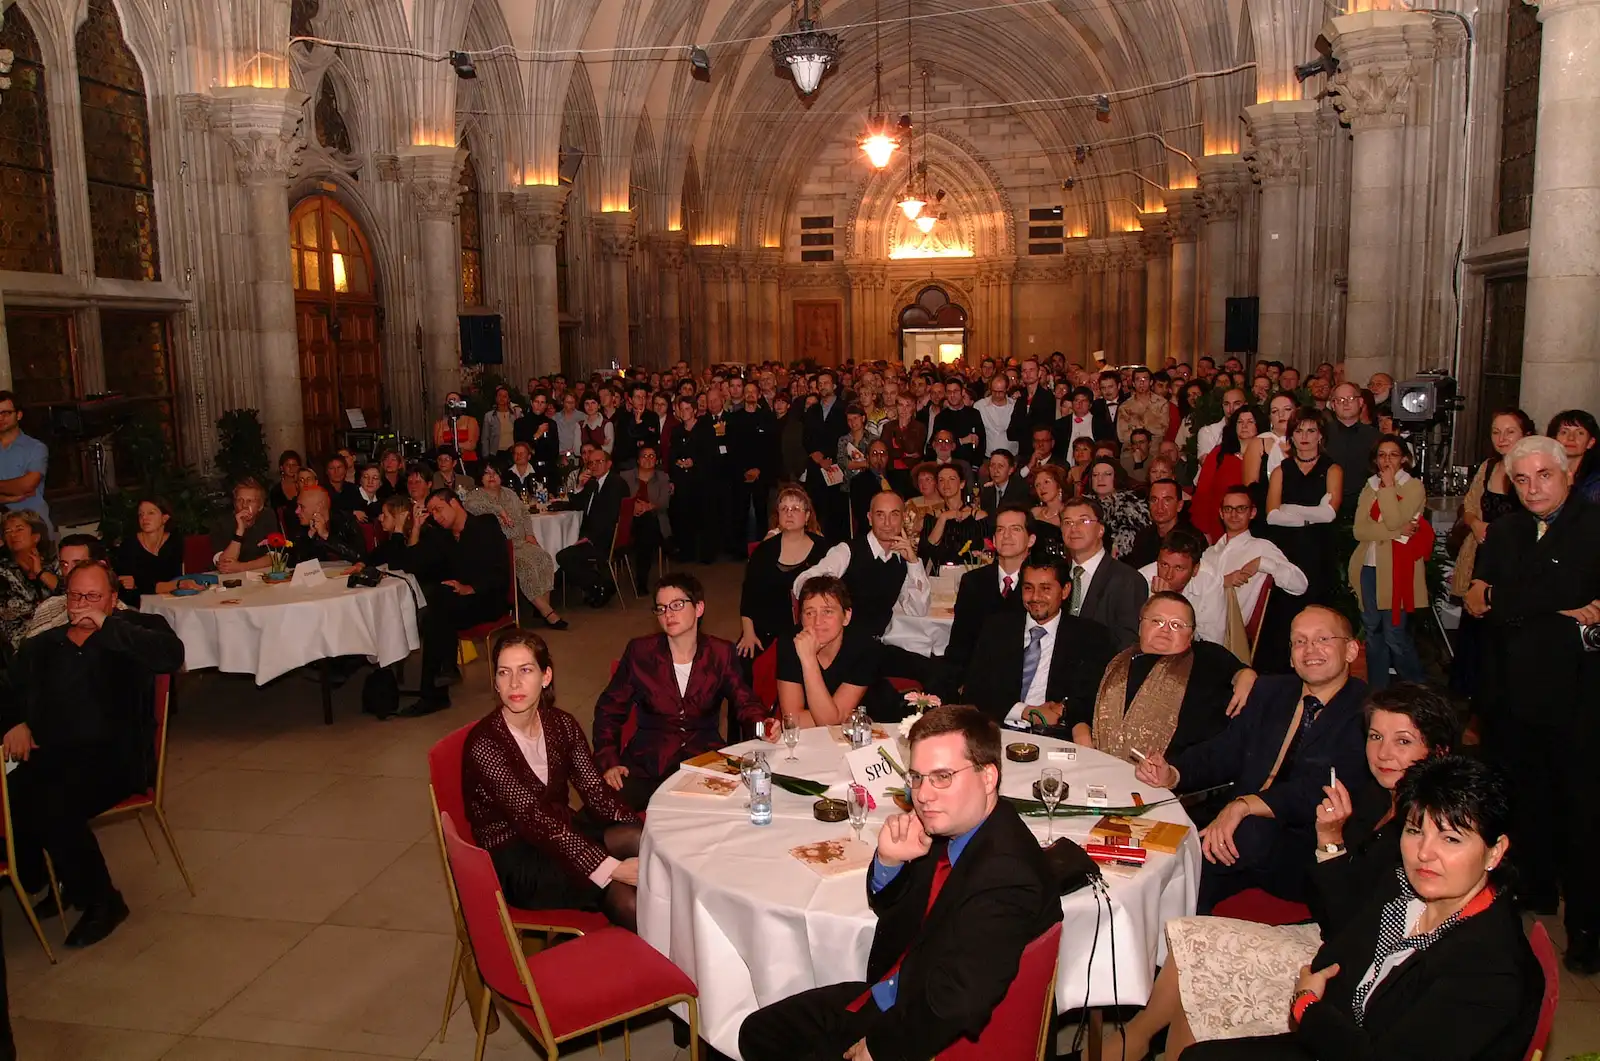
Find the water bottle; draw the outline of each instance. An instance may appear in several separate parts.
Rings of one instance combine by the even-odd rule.
[[[864,708],[859,704],[849,719],[845,734],[853,750],[867,746],[872,740],[872,722]]]
[[[542,480],[537,480],[535,485],[534,496],[535,503],[541,511],[548,507],[550,500],[549,492]]]
[[[772,772],[764,753],[756,753],[754,764],[750,771],[750,820],[753,825],[763,826],[770,825],[772,821]]]

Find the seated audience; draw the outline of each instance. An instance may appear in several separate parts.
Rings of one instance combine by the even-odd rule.
[[[1223,533],[1205,552],[1202,563],[1220,576],[1230,595],[1225,601],[1230,632],[1229,645],[1242,644],[1244,629],[1255,610],[1268,577],[1273,580],[1273,592],[1298,597],[1305,593],[1308,583],[1304,573],[1287,560],[1278,546],[1251,533],[1250,526],[1256,515],[1256,508],[1246,487],[1239,485],[1225,491],[1219,504]],[[1258,652],[1255,661],[1259,670],[1276,671],[1286,653],[1275,645],[1273,650]],[[1237,638],[1231,633],[1237,626]]]
[[[108,551],[100,539],[90,534],[76,533],[63,536],[58,544],[57,557],[63,585],[75,566],[89,562],[101,564],[109,563]],[[46,598],[36,608],[25,635],[29,639],[44,631],[67,623],[67,598],[65,593],[58,593]],[[115,606],[121,610],[127,607],[119,598]]]
[[[381,475],[380,494],[385,498],[392,495],[405,493],[405,462],[400,453],[393,449],[385,449],[379,459],[379,467]]]
[[[463,784],[467,815],[475,842],[489,852],[507,902],[528,909],[576,909],[602,912],[614,923],[634,931],[637,923],[638,854],[642,829],[639,819],[603,780],[578,721],[556,705],[552,656],[541,637],[515,628],[498,635],[491,653],[497,706],[470,730],[463,755]],[[572,809],[569,788],[577,790],[583,808]]]
[[[1047,424],[1040,424],[1031,429],[1032,447],[1018,473],[1022,477],[1031,479],[1042,467],[1060,467],[1066,455],[1057,453],[1053,428]]]
[[[635,466],[618,473],[628,493],[632,509],[630,563],[636,597],[644,597],[649,591],[650,577],[658,555],[670,536],[669,509],[671,490],[668,473],[661,470],[658,446],[653,441],[639,442],[635,457]]]
[[[1175,918],[1166,924],[1169,960],[1161,969],[1147,1005],[1119,1033],[1108,1034],[1101,1056],[1143,1057],[1156,1033],[1167,1027],[1166,1052],[1176,1056],[1196,1041],[1276,1034],[1289,1030],[1291,997],[1298,971],[1312,960],[1324,939],[1334,937],[1375,891],[1385,886],[1401,864],[1400,836],[1405,822],[1395,815],[1395,789],[1410,767],[1423,760],[1448,755],[1459,741],[1460,724],[1449,699],[1422,686],[1401,683],[1370,695],[1365,705],[1367,769],[1377,784],[1351,787],[1336,779],[1317,808],[1315,862],[1310,866],[1307,900],[1316,918],[1311,924],[1276,926],[1213,916]]]
[[[1159,591],[1142,606],[1138,645],[1121,651],[1109,662],[1091,710],[1074,719],[1071,729],[1073,741],[1133,762],[1155,750],[1171,760],[1190,748],[1218,735],[1245,705],[1257,675],[1220,645],[1195,640],[1194,607],[1179,592]]]
[[[162,498],[147,498],[139,502],[136,508],[137,532],[124,536],[115,553],[114,565],[119,572],[118,598],[130,607],[138,608],[140,595],[167,593],[178,587],[183,570],[183,538],[167,529],[172,513],[170,505]]]
[[[978,495],[978,507],[992,516],[1004,505],[1010,503],[1031,503],[1030,490],[1025,480],[1016,473],[1016,457],[1008,448],[994,449],[987,464],[989,482],[980,488]]]
[[[796,629],[792,592],[795,576],[820,564],[827,551],[809,496],[803,488],[792,484],[780,488],[776,498],[772,530],[748,557],[740,599],[741,636],[736,648],[740,656],[750,661],[775,643],[792,637]]]
[[[967,668],[962,695],[997,723],[1067,737],[1074,718],[1089,715],[1102,674],[1116,651],[1110,633],[1100,623],[1068,614],[1062,605],[1073,588],[1068,563],[1057,557],[1036,557],[1023,563],[1021,588],[1025,614],[1007,610],[990,616],[979,634]]]
[[[355,490],[345,496],[346,506],[357,523],[377,523],[382,503],[387,495],[383,489],[383,473],[381,468],[376,465],[365,465],[358,474],[358,482]]]
[[[1039,468],[1028,479],[1038,503],[1033,507],[1030,529],[1036,538],[1040,549],[1059,555],[1063,552],[1062,531],[1063,508],[1072,495],[1067,483],[1066,473],[1057,466],[1047,465]]]
[[[937,488],[943,503],[937,512],[924,517],[918,554],[929,568],[962,563],[969,552],[982,549],[988,532],[987,514],[971,502],[959,469],[952,464],[939,467],[937,475]]]
[[[701,630],[706,598],[700,581],[689,574],[673,574],[662,577],[654,593],[654,610],[661,633],[630,640],[595,706],[593,731],[596,762],[607,784],[633,809],[643,810],[662,781],[674,774],[680,761],[760,733],[769,710],[756,698],[740,672],[733,644]],[[724,700],[730,704],[742,732],[723,735],[720,724]],[[631,740],[623,742],[623,727],[631,715],[638,726]]]
[[[616,586],[608,564],[622,507],[628,496],[628,489],[619,475],[613,472],[610,454],[603,450],[593,446],[583,452],[583,470],[578,479],[579,489],[563,507],[583,513],[578,541],[557,553],[556,560],[569,586],[582,591],[586,603],[593,608],[603,607],[616,593]]]
[[[857,630],[872,638],[881,637],[895,612],[914,616],[927,615],[930,589],[927,575],[904,528],[904,508],[898,494],[880,493],[873,497],[869,511],[870,532],[833,546],[816,565],[801,572],[792,583],[796,596],[810,579],[825,574],[842,580],[854,604]]]
[[[864,533],[870,522],[869,515],[871,500],[877,493],[894,490],[889,478],[889,448],[882,439],[873,439],[866,448],[865,466],[848,479],[848,489],[853,529],[856,534]]]
[[[268,500],[272,508],[282,516],[290,512],[301,485],[302,462],[299,453],[293,450],[285,450],[280,453],[278,464],[279,468],[279,480],[272,488]]]
[[[325,467],[327,479],[325,488],[332,500],[334,510],[353,514],[359,497],[359,487],[349,479],[353,471],[342,455],[337,453],[328,459]]]
[[[945,706],[930,711],[912,728],[909,768],[913,813],[892,815],[880,830],[866,888],[878,923],[863,980],[814,989],[766,1006],[746,1018],[739,1032],[739,1049],[746,1061],[836,1061],[840,1058],[929,1059],[962,1038],[976,1039],[1009,989],[1025,947],[1062,918],[1057,889],[1035,836],[1010,806],[1000,800],[1001,735],[994,723],[969,706]]]
[[[1136,571],[1124,564],[1113,561],[1105,547],[1106,530],[1098,501],[1092,498],[1069,500],[1062,508],[1062,521],[1067,559],[1071,567],[1072,595],[1068,607],[1069,613],[1092,619],[1108,629],[1118,652],[1134,643],[1138,638],[1139,611],[1149,592],[1149,587]]]
[[[1180,484],[1170,475],[1153,475],[1149,483],[1146,504],[1150,520],[1136,532],[1131,547],[1122,559],[1131,566],[1141,568],[1155,561],[1168,535],[1181,528],[1199,536],[1200,532],[1193,525],[1186,510]],[[1151,461],[1152,471],[1165,467],[1158,461]]]
[[[1402,872],[1384,880],[1341,930],[1327,939],[1296,980],[1290,1012],[1293,1030],[1270,1036],[1201,1042],[1183,1052],[1184,1061],[1310,1061],[1321,1058],[1521,1058],[1533,1034],[1545,982],[1507,888],[1511,789],[1497,772],[1476,760],[1454,756],[1419,763],[1407,772],[1398,789],[1395,815],[1405,823],[1400,842]]]
[[[281,533],[276,511],[267,505],[267,493],[257,481],[246,477],[232,487],[233,510],[231,515],[220,517],[211,531],[211,546],[214,551],[213,560],[219,572],[226,574],[236,574],[243,571],[264,569],[270,566],[271,558],[265,544],[268,536]]]
[[[17,510],[5,513],[0,522],[4,537],[5,555],[0,557],[0,633],[4,638],[0,654],[9,657],[9,652],[16,649],[27,632],[39,603],[61,589],[59,570],[51,552],[46,525],[39,514],[30,510]]]
[[[513,543],[515,575],[520,592],[533,605],[546,625],[558,630],[567,629],[568,624],[554,609],[550,596],[555,580],[556,562],[540,544],[533,529],[528,508],[516,493],[503,484],[499,467],[492,461],[485,461],[480,472],[480,487],[470,492],[462,503],[469,514],[495,517],[505,538]]]
[[[183,667],[184,646],[163,617],[116,610],[115,578],[108,566],[80,562],[67,583],[67,625],[50,629],[25,642],[13,666],[14,694],[6,705],[3,742],[6,758],[22,761],[7,780],[20,879],[31,892],[46,885],[44,854],[48,855],[62,890],[61,904],[83,912],[66,937],[68,947],[85,947],[106,938],[128,915],[129,909],[113,883],[90,823],[97,815],[154,784],[154,675],[177,672]]]
[[[416,573],[424,570],[429,561],[427,548],[421,546],[422,535],[430,531],[436,534],[444,533],[426,518],[417,519],[410,500],[402,494],[391,494],[382,502],[377,521],[381,532],[373,549],[362,560],[364,567],[387,567],[390,571]]]
[[[1408,614],[1429,604],[1425,565],[1433,550],[1434,536],[1425,513],[1427,492],[1421,480],[1410,476],[1404,442],[1396,435],[1385,435],[1375,444],[1372,455],[1372,474],[1362,487],[1353,531],[1357,544],[1349,562],[1349,582],[1357,591],[1368,652],[1369,682],[1378,689],[1388,685],[1391,665],[1403,681],[1426,682],[1426,674],[1406,624]]]
[[[1348,783],[1365,783],[1362,759],[1363,732],[1360,708],[1367,686],[1348,672],[1360,648],[1345,616],[1324,606],[1309,606],[1294,619],[1290,640],[1294,675],[1274,675],[1258,679],[1242,712],[1217,736],[1177,754],[1170,765],[1160,752],[1151,752],[1135,771],[1139,781],[1187,794],[1231,783],[1233,796],[1201,833],[1203,862],[1196,912],[1209,913],[1216,903],[1247,888],[1260,887],[1286,899],[1300,901],[1314,840],[1315,811],[1331,768]]]
[[[291,551],[291,563],[296,564],[313,559],[325,564],[357,563],[361,560],[365,551],[363,538],[353,518],[346,512],[333,510],[332,501],[326,490],[318,485],[301,488],[296,503],[296,514],[302,529],[295,535]]]
[[[948,429],[942,429],[933,433],[929,445],[929,458],[939,468],[954,466],[961,475],[963,486],[968,489],[976,489],[976,477],[972,464],[965,459],[958,456],[958,450],[964,448],[959,446],[955,435]]]
[[[401,715],[422,715],[446,708],[450,704],[449,681],[456,672],[457,632],[504,615],[509,611],[508,596],[512,583],[512,573],[498,521],[493,516],[469,514],[453,491],[445,487],[431,492],[426,503],[426,517],[444,533],[423,536],[428,552],[418,565],[427,605],[419,619],[422,648],[420,700],[401,709]]]
[[[994,562],[963,574],[957,591],[949,642],[943,657],[946,664],[958,678],[965,673],[979,634],[990,616],[999,612],[1020,614],[1023,610],[1022,569],[1036,539],[1029,529],[1029,513],[1024,504],[1011,503],[993,516]]]
[[[455,449],[446,446],[437,450],[434,458],[436,471],[432,479],[431,488],[435,490],[443,488],[451,490],[460,497],[465,497],[476,485],[472,477],[460,470],[460,460]]]
[[[1219,575],[1203,562],[1204,540],[1198,531],[1173,531],[1162,545],[1157,560],[1139,569],[1152,593],[1169,592],[1183,594],[1195,611],[1195,634],[1200,640],[1233,649],[1228,640],[1226,595],[1230,592],[1223,584]],[[1241,662],[1248,664],[1247,648],[1235,653]]]
[[[893,691],[880,688],[881,644],[852,623],[852,593],[842,578],[825,574],[808,577],[801,585],[799,600],[800,628],[792,638],[779,638],[777,666],[779,716],[794,717],[801,727],[841,725],[859,706],[865,704],[868,713],[888,721],[898,717]]]
[[[1130,434],[1127,447],[1120,456],[1120,465],[1123,473],[1128,481],[1139,484],[1148,483],[1148,463],[1152,456],[1152,439],[1149,431],[1142,427],[1135,427]]]
[[[532,462],[532,445],[525,441],[518,441],[513,445],[511,453],[512,459],[503,474],[503,485],[520,496],[531,498],[544,478]]]
[[[1132,552],[1140,531],[1151,523],[1149,510],[1144,499],[1135,490],[1123,488],[1119,465],[1111,458],[1097,458],[1090,465],[1086,474],[1088,488],[1082,496],[1092,496],[1100,502],[1105,529],[1105,541],[1114,559],[1124,559]]]

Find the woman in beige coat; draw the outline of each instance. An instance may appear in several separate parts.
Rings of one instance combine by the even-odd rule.
[[[1423,512],[1427,495],[1423,483],[1407,472],[1409,461],[1404,442],[1396,435],[1383,435],[1373,447],[1371,459],[1372,476],[1364,483],[1357,506],[1354,533],[1358,545],[1349,562],[1349,578],[1360,602],[1367,647],[1369,685],[1376,690],[1388,686],[1391,663],[1403,681],[1426,682],[1426,675],[1407,627],[1408,613],[1427,606],[1426,565],[1435,538]]]

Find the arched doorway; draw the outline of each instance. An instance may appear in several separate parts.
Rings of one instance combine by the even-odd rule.
[[[950,300],[945,290],[937,285],[930,285],[921,290],[912,304],[903,308],[899,315],[900,350],[903,364],[908,366],[927,356],[936,364],[964,361],[967,341],[967,314],[964,308]]]
[[[356,220],[334,199],[325,195],[315,195],[298,202],[291,213],[290,228],[307,461],[321,461],[337,446],[338,432],[348,425],[346,410],[360,410],[369,428],[383,425],[382,355],[380,342],[382,310],[376,297],[376,280],[369,246]]]

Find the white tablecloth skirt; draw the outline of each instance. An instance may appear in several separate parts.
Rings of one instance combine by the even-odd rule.
[[[922,656],[942,656],[949,644],[953,618],[939,618],[927,616],[911,616],[897,613],[892,616],[890,623],[881,639],[883,643],[893,645]]]
[[[341,577],[310,586],[269,585],[249,580],[239,589],[210,590],[188,597],[143,595],[140,610],[165,617],[185,644],[185,669],[217,668],[221,671],[252,674],[260,686],[294,669],[322,659],[345,655],[363,655],[385,666],[403,659],[420,645],[412,584],[400,578],[385,578],[377,587],[348,589]]]
[[[533,513],[530,518],[533,532],[543,549],[553,557],[562,550],[574,544],[578,540],[582,514],[574,510],[542,513]]]
[[[876,922],[867,903],[864,871],[825,880],[787,855],[795,845],[850,835],[849,825],[817,822],[810,813],[813,800],[774,789],[774,824],[763,828],[749,824],[745,792],[721,799],[674,794],[670,779],[650,803],[641,855],[639,934],[693,977],[699,988],[701,1033],[716,1049],[736,1058],[739,1026],[753,1010],[806,989],[863,978]],[[1199,844],[1192,828],[1178,855],[1151,854],[1146,865],[1124,877],[1109,869],[1110,908],[1088,888],[1063,898],[1064,921],[1057,988],[1057,1009],[1146,1003],[1165,949],[1164,922],[1194,913],[1200,866]],[[1004,763],[1002,793],[1029,798],[1042,765],[1058,765],[1071,786],[1069,800],[1078,803],[1087,784],[1105,784],[1113,804],[1127,804],[1136,789],[1151,803],[1169,794],[1137,784],[1130,764],[1081,748],[1076,762]],[[777,772],[831,783],[844,780],[841,745],[831,743],[824,730],[805,730],[796,763],[786,762],[781,744],[768,755]],[[1094,818],[1057,819],[1056,832],[1084,843]],[[1175,804],[1150,812],[1154,818],[1190,824],[1181,807]],[[862,836],[872,843],[888,809],[874,812]],[[1042,840],[1047,823],[1028,819]],[[1047,747],[1060,745],[1047,739],[1026,738]]]

